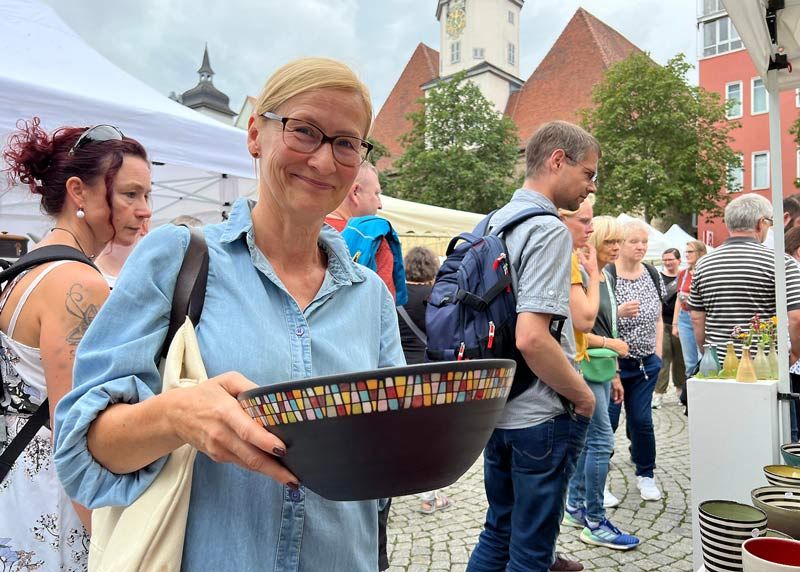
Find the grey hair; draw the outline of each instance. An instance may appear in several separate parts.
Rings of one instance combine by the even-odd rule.
[[[623,229],[624,237],[627,241],[628,236],[634,232],[641,230],[647,235],[649,241],[649,228],[643,221],[639,220],[629,220],[623,224]]]
[[[572,160],[581,162],[588,152],[595,152],[599,158],[601,154],[600,146],[595,137],[577,125],[564,121],[557,120],[549,122],[541,126],[530,139],[526,147],[526,177],[530,178],[540,175],[548,159],[558,149],[562,149]]]
[[[725,208],[724,215],[724,221],[729,232],[751,231],[755,229],[759,220],[763,218],[772,218],[772,206],[769,200],[760,195],[751,193],[738,197],[730,202]]]
[[[364,161],[361,165],[354,181],[354,183],[361,183],[364,179],[367,172],[373,172],[377,178],[379,174],[378,169],[373,164],[368,161]]]

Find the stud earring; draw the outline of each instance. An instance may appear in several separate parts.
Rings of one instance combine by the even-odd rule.
[[[76,213],[77,218],[82,219],[86,218],[85,217],[85,212],[82,207],[79,207]]]

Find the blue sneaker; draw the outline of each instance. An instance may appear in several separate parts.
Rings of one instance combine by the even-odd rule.
[[[629,550],[635,548],[640,542],[640,538],[627,534],[623,533],[617,528],[607,519],[603,519],[596,527],[592,528],[587,524],[583,529],[580,535],[580,540],[588,544],[606,547],[617,550]]]
[[[582,507],[572,510],[567,506],[565,506],[565,512],[562,520],[562,524],[578,528],[583,528],[587,526],[586,519],[586,510]]]

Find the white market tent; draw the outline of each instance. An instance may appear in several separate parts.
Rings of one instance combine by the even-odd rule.
[[[48,7],[35,0],[0,0],[0,102],[0,141],[3,145],[19,120],[40,116],[44,128],[49,131],[64,125],[80,126],[107,123],[114,125],[143,144],[154,163],[153,172],[154,227],[180,214],[190,214],[210,223],[221,220],[222,214],[237,197],[247,194],[255,185],[253,165],[246,149],[246,135],[244,131],[223,124],[171,100],[117,67],[89,46]],[[8,189],[0,182],[0,231],[40,236],[52,223],[39,212],[38,199],[23,188]]]
[[[696,238],[685,231],[677,224],[673,224],[663,235],[673,248],[678,248],[682,253],[685,249],[686,243],[691,240],[696,240]]]

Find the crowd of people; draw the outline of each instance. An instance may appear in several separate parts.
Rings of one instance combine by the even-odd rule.
[[[182,570],[243,569],[376,571],[388,569],[387,540],[391,500],[332,502],[307,489],[281,462],[287,445],[254,422],[235,400],[239,392],[285,380],[426,362],[426,303],[439,266],[437,254],[418,246],[402,257],[397,233],[379,216],[381,189],[377,170],[367,161],[373,112],[367,88],[345,64],[309,57],[288,63],[267,79],[247,128],[247,150],[258,165],[258,201],[237,200],[225,222],[202,227],[210,256],[204,309],[196,330],[209,381],[162,394],[157,358],[167,332],[176,280],[191,234],[185,226],[165,225],[150,232],[150,169],[145,148],[113,126],[65,127],[48,134],[35,119],[19,127],[3,153],[12,179],[29,186],[55,224],[36,249],[60,245],[76,252],[72,258],[39,264],[8,283],[0,296],[0,365],[3,383],[0,446],[5,451],[42,406],[44,420],[0,484],[0,540],[3,558],[40,570],[86,570],[93,508],[130,505],[154,482],[170,452],[187,443],[198,450],[191,487],[216,494],[191,494],[181,564]],[[534,382],[506,405],[484,451],[485,524],[468,561],[469,572],[582,570],[580,562],[555,551],[561,523],[578,528],[581,542],[618,550],[635,549],[643,540],[614,526],[607,510],[619,504],[607,480],[622,410],[637,487],[644,502],[659,502],[653,410],[661,406],[670,381],[682,395],[707,343],[726,344],[732,328],[758,313],[775,314],[774,275],[769,248],[761,245],[772,223],[770,202],[755,194],[731,200],[724,213],[731,238],[709,255],[699,240],[662,253],[662,272],[644,261],[649,236],[645,224],[592,215],[601,150],[598,140],[577,125],[555,120],[542,126],[526,144],[524,183],[490,221],[495,227],[532,206],[558,216],[531,217],[504,233],[516,300],[516,347]],[[800,227],[787,228],[787,284],[791,346],[800,346]],[[426,515],[449,508],[455,501],[439,490],[418,497],[418,510]],[[553,321],[564,321],[559,338],[550,334]],[[800,361],[792,367],[792,382],[800,381]]]

